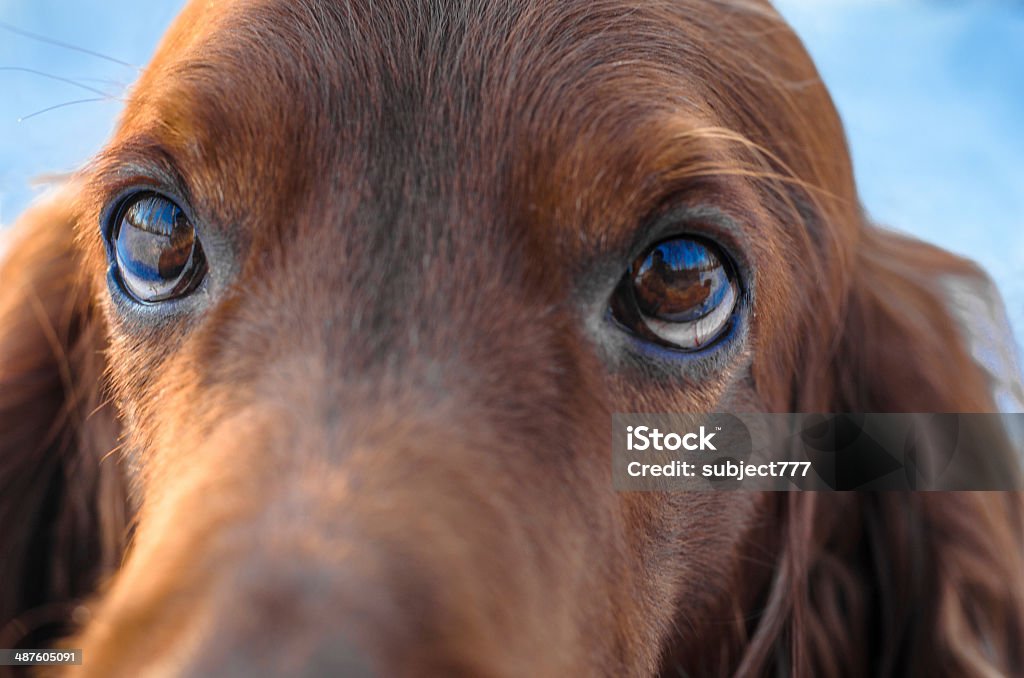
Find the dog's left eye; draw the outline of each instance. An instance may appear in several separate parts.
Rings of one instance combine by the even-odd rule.
[[[733,265],[719,247],[701,239],[684,237],[666,240],[652,247],[636,260],[620,284],[612,300],[612,313],[617,321],[638,336],[679,350],[696,351],[708,346],[721,336],[730,325],[739,298],[738,287]]]
[[[111,232],[111,243],[116,265],[116,273],[126,291],[138,301],[149,304],[165,301],[188,294],[200,283],[206,272],[206,260],[194,226],[180,207],[169,199],[155,193],[146,193],[132,197],[118,210],[117,222]]]

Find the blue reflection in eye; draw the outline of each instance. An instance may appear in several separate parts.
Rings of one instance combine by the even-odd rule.
[[[184,212],[174,202],[157,194],[147,193],[133,197],[119,212],[119,221],[112,235],[117,274],[125,289],[136,299],[145,303],[155,303],[185,295],[195,287],[205,274],[206,263],[195,229]]]
[[[626,299],[617,299],[613,306],[616,318],[638,334],[686,350],[700,349],[719,337],[729,324],[738,299],[738,290],[732,266],[721,251],[709,242],[693,238],[675,238],[656,244],[635,262],[625,282],[628,294]]]

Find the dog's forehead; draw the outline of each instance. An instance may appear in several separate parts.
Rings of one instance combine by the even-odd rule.
[[[120,138],[153,138],[174,157],[200,200],[219,200],[215,208],[236,223],[253,223],[252,212],[280,216],[317,208],[339,210],[396,208],[399,202],[415,212],[429,206],[492,222],[498,209],[509,219],[529,222],[534,215],[578,229],[588,207],[606,223],[631,221],[628,205],[649,175],[670,164],[658,142],[666,127],[718,123],[705,79],[685,68],[680,54],[707,50],[706,28],[679,3],[565,2],[474,3],[332,2],[305,0],[300,2],[192,3],[171,31],[138,87],[123,122]]]

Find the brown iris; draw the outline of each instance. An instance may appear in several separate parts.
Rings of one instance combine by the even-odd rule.
[[[120,217],[113,239],[118,274],[126,290],[138,300],[147,303],[155,303],[187,294],[201,281],[206,269],[205,259],[194,227],[184,212],[173,202],[157,194],[147,193],[133,197],[120,212]]]
[[[729,324],[738,296],[732,267],[717,247],[700,239],[688,238],[675,238],[657,244],[636,260],[627,275],[613,305],[613,311],[619,321],[642,336],[686,350],[702,348],[718,337]]]

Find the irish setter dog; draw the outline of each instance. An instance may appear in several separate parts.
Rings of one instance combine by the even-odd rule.
[[[609,430],[612,412],[986,412],[996,408],[986,374],[974,360],[942,292],[945,279],[985,281],[972,263],[868,224],[858,201],[841,123],[801,43],[766,3],[741,0],[540,0],[415,2],[411,0],[194,1],[183,11],[134,89],[110,144],[55,195],[17,222],[0,274],[0,647],[83,647],[82,676],[248,675],[699,676],[1020,676],[1024,670],[1024,507],[1017,493],[615,492],[611,479]]]

